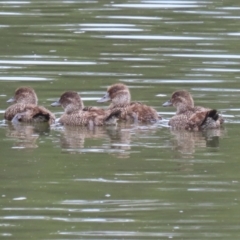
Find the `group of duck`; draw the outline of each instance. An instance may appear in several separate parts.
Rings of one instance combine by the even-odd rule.
[[[84,107],[83,101],[78,93],[74,91],[68,91],[62,94],[59,100],[51,104],[51,106],[62,106],[64,113],[57,121],[54,114],[43,106],[38,106],[38,99],[34,90],[30,87],[21,87],[16,90],[13,98],[10,99],[6,102],[15,103],[7,108],[4,115],[4,118],[9,121],[15,122],[47,122],[50,124],[57,122],[62,125],[83,126],[91,126],[89,127],[108,125],[116,125],[118,120],[136,123],[154,123],[159,121],[162,119],[154,108],[138,102],[131,102],[131,95],[129,89],[125,84],[117,83],[109,87],[105,95],[100,99],[97,102],[101,103],[110,101],[110,105],[106,110],[99,107]],[[176,114],[169,120],[168,125],[173,128],[197,131],[206,129],[219,128],[224,121],[215,109],[211,109],[199,106],[194,106],[194,102],[190,93],[184,90],[180,90],[173,93],[169,101],[165,102],[163,107],[172,106],[176,108]]]

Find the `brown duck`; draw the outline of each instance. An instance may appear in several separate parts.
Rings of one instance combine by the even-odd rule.
[[[127,86],[121,83],[118,83],[111,86],[107,89],[107,92],[100,100],[96,101],[100,103],[104,102],[111,101],[111,103],[108,109],[108,110],[113,111],[120,110],[121,113],[119,119],[127,121],[139,122],[148,123],[155,122],[161,119],[156,110],[151,107],[141,103],[137,102],[131,102],[131,95],[129,90]]]
[[[60,123],[64,125],[81,126],[88,126],[92,127],[95,126],[112,125],[116,125],[117,121],[117,118],[119,114],[119,111],[111,112],[95,107],[88,107],[84,108],[84,105],[78,93],[73,91],[68,91],[64,93],[63,93],[58,101],[55,102],[50,105],[53,106],[62,106],[64,110],[64,114],[60,117],[59,122]]]
[[[192,96],[188,91],[184,90],[180,90],[173,93],[170,100],[163,104],[164,107],[170,106],[174,106],[177,110],[175,115],[170,119],[168,124],[173,128],[190,130],[194,130],[196,131],[200,130],[207,129],[219,128],[224,121],[222,117],[218,114],[217,110],[213,109],[206,108],[199,106],[194,107],[194,102]]]

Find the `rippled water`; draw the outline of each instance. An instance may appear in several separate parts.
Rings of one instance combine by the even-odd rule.
[[[239,67],[240,61],[239,44],[239,1],[138,1],[36,1],[0,1],[1,32],[0,45],[0,108],[1,120],[7,105],[6,100],[10,98],[18,86],[30,85],[37,91],[40,104],[50,108],[50,103],[59,97],[65,90],[74,90],[80,93],[86,105],[94,106],[110,84],[121,81],[130,87],[133,99],[154,106],[165,120],[158,124],[143,126],[120,124],[116,127],[99,127],[91,130],[72,127],[49,127],[45,125],[13,125],[0,120],[1,166],[1,208],[0,239],[21,239],[211,239],[239,239],[240,232],[239,219],[239,153],[238,148],[240,115],[239,92]],[[219,109],[227,121],[223,129],[201,132],[174,131],[167,127],[167,121],[174,113],[174,109],[161,107],[175,89],[188,89],[193,94],[196,104]],[[63,110],[54,108],[55,115],[60,116]]]

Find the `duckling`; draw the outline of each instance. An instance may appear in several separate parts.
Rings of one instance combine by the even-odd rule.
[[[113,111],[117,110],[117,109],[121,111],[120,115],[120,119],[126,121],[132,121],[136,123],[139,122],[148,123],[155,122],[161,119],[156,110],[151,107],[138,102],[131,102],[131,95],[129,90],[127,86],[121,83],[117,83],[117,84],[112,85],[107,89],[107,93],[100,99],[96,102],[102,103],[103,102],[111,101],[111,103],[108,109],[108,110]]]
[[[215,109],[211,109],[198,106],[195,107],[193,99],[191,95],[188,91],[184,90],[180,90],[173,93],[170,100],[163,104],[164,107],[170,106],[174,106],[177,110],[176,115],[172,117],[169,121],[169,125],[174,128],[190,130],[194,130],[196,131],[206,129],[219,128],[222,123],[224,122],[223,118],[219,115]]]
[[[59,122],[60,123],[64,125],[79,126],[87,126],[91,127],[95,126],[112,125],[116,125],[117,122],[117,118],[119,114],[119,111],[110,112],[99,108],[93,107],[88,107],[84,108],[84,105],[78,93],[73,91],[68,91],[64,93],[63,93],[58,101],[55,102],[50,105],[53,106],[62,106],[64,110],[64,114],[60,117]]]
[[[36,94],[33,88],[29,87],[21,87],[17,89],[16,89],[15,93],[13,97],[6,102],[10,103],[14,103],[13,105],[7,108],[4,115],[4,119],[15,122],[47,122],[51,124],[55,122],[55,116],[49,110],[44,107],[40,106],[37,105],[38,101],[37,95]]]

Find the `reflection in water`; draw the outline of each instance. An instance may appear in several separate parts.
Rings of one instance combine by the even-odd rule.
[[[139,151],[139,147],[149,148],[160,147],[159,144],[151,140],[159,137],[157,132],[163,125],[157,125],[145,126],[123,123],[119,123],[118,126],[98,127],[90,129],[86,127],[65,126],[61,127],[56,126],[52,129],[61,134],[56,134],[56,137],[53,143],[58,145],[59,143],[62,150],[71,154],[91,152],[102,153],[109,153],[118,158],[129,158],[132,153],[137,151],[130,150],[134,147]],[[173,137],[171,142],[171,146],[177,158],[195,158],[195,151],[200,148],[204,148],[209,147],[218,150],[220,137],[224,135],[224,129],[211,129],[207,131],[193,132],[182,130],[169,130]],[[46,131],[46,129],[39,129],[32,125],[24,125],[9,125],[9,130],[7,134],[8,137],[13,137],[18,139],[18,147],[23,147],[28,148],[33,147],[37,147],[36,142],[41,132]]]
[[[36,148],[38,147],[37,140],[39,137],[41,135],[49,132],[50,130],[49,124],[39,124],[31,124],[21,123],[15,124],[9,123],[8,126],[6,133],[6,136],[10,138],[14,139],[14,146],[11,148],[20,149],[22,148],[27,149]]]
[[[97,152],[110,153],[114,154],[117,157],[129,156],[129,152],[125,151],[130,149],[130,133],[123,131],[118,127],[114,126],[100,127],[95,127],[91,129],[86,127],[63,126],[65,127],[57,128],[54,130],[62,132],[59,138],[56,142],[60,141],[60,145],[63,150],[68,152],[72,154],[73,153]],[[92,143],[88,144],[87,140]],[[95,141],[99,139],[101,141]]]
[[[118,149],[125,150],[118,154],[118,157],[125,158],[129,158],[131,153],[139,153],[140,149],[147,148],[157,148],[162,146],[159,146],[159,142],[156,142],[155,139],[159,139],[159,136],[157,134],[158,130],[164,125],[160,124],[162,121],[158,122],[160,123],[146,125],[138,124],[130,124],[132,125],[123,122],[119,124],[119,128],[114,133],[112,132],[110,136],[111,136],[111,147],[115,149]],[[134,148],[134,150],[130,149]]]
[[[120,158],[128,158],[130,154],[129,150],[131,149],[131,134],[129,130],[125,130],[119,127],[114,129],[116,130],[114,131],[108,131],[109,136],[110,140],[109,147],[110,145],[111,149],[120,150],[112,154],[115,156],[116,156]]]
[[[61,148],[66,150],[71,153],[79,153],[84,152],[80,150],[84,148],[86,143],[86,139],[95,140],[100,139],[104,139],[108,138],[104,128],[102,127],[95,127],[91,129],[87,127],[77,126],[78,127],[70,126],[65,126],[59,129],[57,129],[61,131],[60,142]],[[98,147],[91,145],[90,148],[98,148]]]
[[[60,132],[60,136],[57,136],[54,142],[58,144],[60,141],[61,150],[71,153],[83,153],[90,152],[105,153],[109,153],[119,158],[128,158],[133,151],[130,151],[132,146],[147,147],[152,147],[152,142],[145,142],[144,140],[149,138],[153,135],[155,135],[158,128],[158,125],[145,126],[130,124],[123,123],[119,123],[118,126],[96,127],[90,129],[87,127],[80,127],[70,126],[58,127],[56,126],[54,130]]]
[[[206,131],[197,132],[193,132],[182,130],[171,130],[171,133],[174,137],[172,146],[179,158],[179,152],[181,157],[186,158],[194,158],[194,154],[196,149],[200,148],[204,148],[208,147],[217,148],[219,147],[219,139],[221,135],[222,137],[224,133],[224,129],[210,129]]]

